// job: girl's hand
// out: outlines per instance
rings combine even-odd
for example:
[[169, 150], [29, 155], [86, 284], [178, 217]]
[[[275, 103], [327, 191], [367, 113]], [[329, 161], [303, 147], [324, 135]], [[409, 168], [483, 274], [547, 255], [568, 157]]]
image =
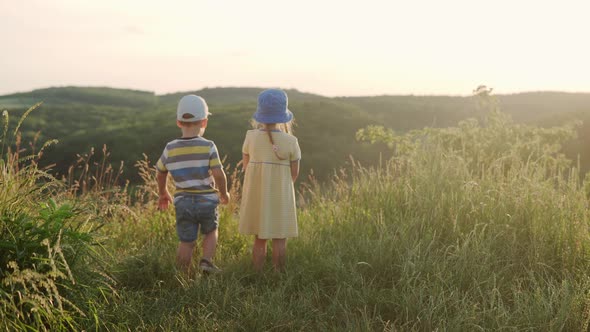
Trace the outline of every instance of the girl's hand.
[[168, 209], [169, 206], [172, 201], [172, 199], [169, 193], [167, 192], [165, 193], [160, 195], [158, 201], [158, 209], [162, 211]]

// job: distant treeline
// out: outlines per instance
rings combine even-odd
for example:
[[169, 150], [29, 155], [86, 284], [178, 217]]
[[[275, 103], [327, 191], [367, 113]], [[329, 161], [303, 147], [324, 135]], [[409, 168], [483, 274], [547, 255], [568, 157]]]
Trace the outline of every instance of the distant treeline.
[[[246, 130], [250, 128], [249, 120], [256, 107], [256, 98], [262, 88], [215, 88], [157, 96], [151, 92], [105, 88], [65, 87], [36, 90], [31, 92], [0, 96], [0, 108], [9, 110], [10, 121], [16, 121], [27, 108], [42, 100], [44, 105], [28, 117], [22, 127], [24, 143], [32, 140], [36, 133], [40, 132], [39, 141], [56, 138], [61, 142], [46, 152], [42, 163], [56, 165], [52, 168], [63, 175], [75, 161], [77, 154], [87, 153], [93, 146], [98, 152], [105, 143], [111, 154], [110, 159], [114, 164], [124, 160], [126, 171], [124, 178], [135, 181], [136, 172], [130, 170], [136, 161], [143, 158], [143, 152], [153, 161], [158, 158], [165, 143], [180, 134], [175, 124], [175, 110], [178, 99], [189, 92], [203, 96], [209, 104], [212, 116], [205, 136], [215, 141], [222, 155], [227, 156], [226, 164], [234, 165], [241, 159], [241, 146]], [[381, 125], [399, 132], [426, 127], [448, 127], [468, 118], [484, 119], [486, 110], [472, 97], [428, 96], [390, 96], [329, 98], [288, 89], [290, 107], [296, 119], [295, 133], [299, 140], [303, 153], [302, 165], [304, 174], [309, 174], [312, 168], [315, 176], [321, 179], [328, 179], [335, 169], [346, 166], [350, 156], [367, 165], [374, 164], [388, 157], [391, 152], [385, 145], [373, 145], [356, 141], [355, 132], [369, 125]], [[510, 95], [500, 95], [495, 97], [497, 107], [509, 114], [518, 122], [547, 126], [554, 126], [579, 120], [578, 138], [567, 143], [564, 149], [569, 158], [576, 160], [579, 156], [583, 172], [590, 170], [590, 120], [590, 94], [551, 92], [536, 92]]]

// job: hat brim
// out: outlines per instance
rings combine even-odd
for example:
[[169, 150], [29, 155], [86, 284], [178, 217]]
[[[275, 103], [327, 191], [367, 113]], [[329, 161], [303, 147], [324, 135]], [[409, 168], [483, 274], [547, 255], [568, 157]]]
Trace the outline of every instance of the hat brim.
[[286, 123], [292, 120], [293, 118], [293, 113], [289, 110], [287, 109], [285, 113], [279, 114], [269, 114], [271, 115], [263, 114], [256, 112], [253, 116], [254, 120], [260, 123], [268, 124], [273, 123]]

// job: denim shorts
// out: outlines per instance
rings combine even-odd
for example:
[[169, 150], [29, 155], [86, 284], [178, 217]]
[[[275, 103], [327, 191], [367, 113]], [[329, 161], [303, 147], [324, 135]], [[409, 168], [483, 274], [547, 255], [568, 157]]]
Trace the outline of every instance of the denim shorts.
[[217, 207], [219, 203], [219, 197], [215, 194], [208, 194], [206, 195], [182, 195], [174, 198], [174, 202], [176, 213], [176, 226], [178, 237], [181, 242], [194, 242], [197, 238], [199, 227], [202, 234], [208, 234], [218, 228], [218, 212]]

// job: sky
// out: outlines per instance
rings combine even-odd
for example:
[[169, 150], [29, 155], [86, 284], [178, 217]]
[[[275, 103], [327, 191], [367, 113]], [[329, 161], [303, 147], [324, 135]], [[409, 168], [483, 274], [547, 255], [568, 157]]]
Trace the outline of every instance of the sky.
[[53, 86], [105, 86], [153, 91], [159, 94], [213, 87], [234, 86], [295, 88], [302, 91], [331, 96], [398, 94], [437, 95], [467, 95], [481, 83], [504, 93], [547, 90], [590, 92], [589, 1], [501, 0], [490, 1], [454, 0], [325, 1], [319, 0], [275, 1], [255, 0], [245, 1], [51, 0], [0, 0], [0, 95]]

